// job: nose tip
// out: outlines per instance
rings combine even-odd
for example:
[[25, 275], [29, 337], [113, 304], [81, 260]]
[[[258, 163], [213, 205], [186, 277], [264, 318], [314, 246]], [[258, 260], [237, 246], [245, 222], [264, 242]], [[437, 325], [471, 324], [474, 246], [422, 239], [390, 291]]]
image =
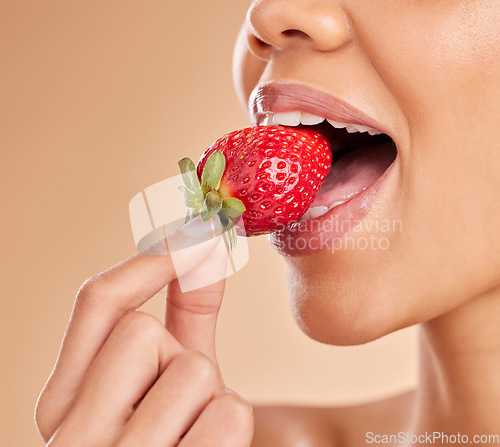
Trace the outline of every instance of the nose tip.
[[251, 50], [259, 57], [267, 59], [273, 49], [282, 50], [301, 47], [323, 52], [334, 51], [345, 45], [350, 39], [350, 28], [348, 20], [343, 10], [335, 1], [317, 0], [257, 0], [250, 8], [247, 15], [249, 26], [248, 42]]

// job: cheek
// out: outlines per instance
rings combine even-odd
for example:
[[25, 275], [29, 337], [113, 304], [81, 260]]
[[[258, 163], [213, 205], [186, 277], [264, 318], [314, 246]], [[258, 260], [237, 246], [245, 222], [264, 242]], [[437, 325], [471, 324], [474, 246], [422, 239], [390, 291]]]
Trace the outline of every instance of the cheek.
[[[370, 16], [363, 12], [363, 2], [352, 2], [360, 9], [351, 11], [353, 25], [360, 44], [392, 92], [397, 98], [410, 120], [424, 119], [430, 104], [442, 103], [446, 106], [465, 99], [470, 102], [471, 95], [477, 95], [482, 85], [497, 84], [499, 64], [498, 51], [500, 40], [500, 23], [498, 19], [500, 5], [496, 0], [471, 2], [454, 0], [445, 2], [413, 2], [392, 2], [390, 8], [381, 9], [384, 2], [373, 2]], [[381, 29], [372, 17], [382, 17], [387, 26]]]
[[[368, 342], [405, 327], [429, 320], [456, 308], [471, 298], [485, 292], [499, 283], [499, 263], [492, 263], [492, 248], [486, 248], [484, 234], [476, 244], [463, 241], [464, 235], [456, 221], [440, 222], [439, 213], [429, 212], [427, 216], [415, 214], [401, 220], [402, 224], [391, 231], [364, 233], [359, 238], [386, 237], [388, 242], [374, 248], [356, 249], [362, 245], [356, 242], [344, 243], [343, 248], [306, 257], [286, 258], [289, 297], [293, 315], [300, 328], [310, 337], [320, 342], [337, 345], [354, 345]], [[390, 221], [398, 220], [399, 203], [387, 203], [387, 209], [380, 209], [380, 214]], [[348, 240], [356, 240], [352, 235], [348, 235]]]
[[[360, 7], [359, 11], [349, 11], [360, 43], [395, 98], [408, 122], [411, 136], [409, 146], [399, 152], [400, 174], [400, 189], [398, 197], [379, 213], [388, 219], [402, 221], [404, 230], [393, 235], [388, 250], [349, 250], [324, 253], [310, 257], [286, 259], [290, 297], [294, 317], [304, 332], [317, 341], [339, 345], [364, 343], [401, 328], [436, 317], [500, 283], [500, 210], [498, 203], [500, 156], [496, 134], [500, 103], [498, 84], [500, 78], [498, 13], [500, 7], [496, 1], [464, 1], [413, 3], [391, 1], [391, 8], [377, 11], [384, 2], [372, 2], [370, 14], [366, 14], [367, 2], [349, 2], [351, 8]], [[246, 30], [242, 29], [235, 49], [234, 68], [235, 84], [243, 106], [265, 70], [266, 64], [247, 51]], [[382, 16], [390, 26], [380, 28], [377, 16]]]
[[496, 132], [498, 116], [500, 112], [500, 90], [497, 83], [500, 78], [500, 27], [497, 19], [500, 9], [499, 2], [484, 1], [470, 2], [439, 2], [434, 13], [406, 14], [401, 22], [400, 37], [392, 46], [388, 42], [378, 41], [395, 51], [390, 64], [384, 65], [382, 74], [391, 84], [406, 117], [411, 131], [411, 142], [408, 152], [400, 154], [404, 173], [401, 204], [402, 218], [406, 223], [407, 250], [428, 255], [421, 257], [431, 278], [435, 270], [442, 276], [435, 284], [443, 290], [454, 290], [453, 281], [463, 285], [463, 290], [456, 290], [458, 302], [464, 291], [473, 296], [499, 284], [500, 252], [498, 193], [500, 186], [500, 154]]

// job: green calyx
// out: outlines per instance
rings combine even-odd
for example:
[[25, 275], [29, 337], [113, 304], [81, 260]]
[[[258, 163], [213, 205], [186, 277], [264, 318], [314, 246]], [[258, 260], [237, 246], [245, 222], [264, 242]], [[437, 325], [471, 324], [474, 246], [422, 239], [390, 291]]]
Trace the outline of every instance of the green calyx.
[[188, 209], [185, 221], [186, 223], [200, 215], [205, 222], [217, 214], [218, 214], [224, 229], [224, 238], [227, 248], [232, 252], [236, 244], [236, 229], [232, 219], [239, 217], [246, 209], [243, 203], [239, 199], [231, 197], [222, 197], [219, 191], [221, 180], [224, 173], [226, 163], [224, 155], [221, 151], [214, 151], [207, 160], [201, 176], [201, 184], [198, 178], [195, 165], [190, 158], [184, 158], [178, 162], [184, 184], [178, 187], [184, 203]]

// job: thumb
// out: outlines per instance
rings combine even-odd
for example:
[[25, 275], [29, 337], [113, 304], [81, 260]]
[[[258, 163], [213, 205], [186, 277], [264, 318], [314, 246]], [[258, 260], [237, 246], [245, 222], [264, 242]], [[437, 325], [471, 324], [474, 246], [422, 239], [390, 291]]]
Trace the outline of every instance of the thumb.
[[228, 254], [223, 238], [220, 238], [219, 243], [199, 265], [181, 277], [168, 284], [166, 300], [166, 328], [186, 349], [195, 349], [209, 357], [217, 364], [215, 349], [215, 333], [217, 319], [223, 296], [227, 266]]

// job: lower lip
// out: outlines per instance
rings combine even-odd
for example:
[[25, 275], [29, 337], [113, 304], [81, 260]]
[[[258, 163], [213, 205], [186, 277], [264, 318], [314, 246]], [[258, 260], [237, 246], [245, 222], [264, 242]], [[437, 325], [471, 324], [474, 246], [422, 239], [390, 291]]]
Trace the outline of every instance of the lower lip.
[[270, 235], [270, 240], [275, 249], [282, 255], [295, 257], [309, 255], [332, 249], [334, 242], [339, 241], [354, 228], [358, 226], [363, 218], [372, 211], [383, 186], [387, 183], [398, 159], [397, 157], [380, 177], [364, 191], [340, 205], [336, 206], [320, 217], [298, 222], [292, 226]]

